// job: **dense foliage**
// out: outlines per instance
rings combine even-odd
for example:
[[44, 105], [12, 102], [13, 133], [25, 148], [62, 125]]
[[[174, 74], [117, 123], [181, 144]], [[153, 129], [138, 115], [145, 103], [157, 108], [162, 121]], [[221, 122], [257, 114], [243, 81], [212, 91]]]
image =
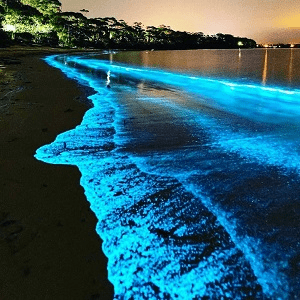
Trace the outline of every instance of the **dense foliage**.
[[[162, 25], [158, 27], [150, 26], [144, 28], [141, 23], [135, 22], [133, 26], [128, 25], [124, 20], [117, 20], [113, 17], [101, 18], [86, 18], [82, 13], [68, 12], [61, 12], [61, 3], [57, 0], [0, 0], [0, 46], [5, 46], [10, 43], [18, 44], [22, 43], [44, 45], [58, 47], [108, 48], [145, 49], [153, 48], [156, 49], [186, 49], [209, 48], [248, 48], [256, 46], [256, 42], [250, 39], [237, 37], [227, 34], [218, 34], [211, 36], [206, 36], [202, 32], [192, 33], [172, 30], [169, 26]], [[83, 14], [87, 12], [84, 8], [82, 10]]]

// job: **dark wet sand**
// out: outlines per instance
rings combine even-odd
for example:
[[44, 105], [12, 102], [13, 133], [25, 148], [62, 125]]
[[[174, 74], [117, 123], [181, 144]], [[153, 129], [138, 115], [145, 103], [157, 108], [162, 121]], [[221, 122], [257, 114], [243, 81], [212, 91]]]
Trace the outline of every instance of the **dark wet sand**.
[[83, 102], [86, 96], [83, 90], [74, 82], [66, 79], [60, 71], [50, 67], [40, 59], [49, 50], [27, 51], [11, 49], [0, 51], [0, 185], [0, 296], [0, 300], [35, 299], [113, 299], [113, 288], [107, 278], [107, 260], [101, 250], [102, 242], [95, 231], [96, 219], [90, 209], [82, 188], [79, 184], [81, 174], [76, 167], [50, 165], [38, 161], [32, 156], [39, 147], [53, 141], [58, 133], [63, 132], [78, 125], [88, 107]]

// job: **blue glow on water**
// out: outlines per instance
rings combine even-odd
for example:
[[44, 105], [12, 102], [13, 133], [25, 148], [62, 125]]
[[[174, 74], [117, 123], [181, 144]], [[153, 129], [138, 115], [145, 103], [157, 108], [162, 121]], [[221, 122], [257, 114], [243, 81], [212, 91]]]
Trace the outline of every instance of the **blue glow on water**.
[[49, 163], [77, 165], [82, 175], [81, 182], [88, 200], [99, 221], [96, 230], [103, 240], [103, 250], [108, 258], [109, 279], [115, 286], [115, 299], [200, 299], [295, 299], [299, 292], [297, 267], [290, 263], [300, 256], [299, 222], [281, 220], [285, 213], [292, 211], [294, 221], [299, 215], [299, 148], [297, 136], [299, 129], [299, 91], [202, 78], [154, 69], [139, 68], [78, 56], [51, 56], [46, 58], [47, 63], [62, 70], [68, 77], [94, 89], [96, 93], [89, 97], [93, 105], [76, 128], [58, 135], [55, 141], [38, 149], [35, 158]]
[[89, 58], [85, 59], [81, 57], [68, 57], [67, 62], [73, 62], [92, 69], [109, 71], [118, 74], [128, 75], [140, 79], [158, 81], [166, 84], [179, 86], [190, 92], [200, 95], [206, 99], [208, 105], [231, 112], [257, 120], [267, 122], [284, 122], [297, 119], [300, 113], [299, 107], [300, 91], [273, 87], [267, 87], [259, 85], [242, 84], [235, 82], [229, 82], [222, 80], [204, 78], [175, 73], [166, 72], [161, 70], [132, 67], [120, 64], [112, 64], [108, 61], [101, 61]]

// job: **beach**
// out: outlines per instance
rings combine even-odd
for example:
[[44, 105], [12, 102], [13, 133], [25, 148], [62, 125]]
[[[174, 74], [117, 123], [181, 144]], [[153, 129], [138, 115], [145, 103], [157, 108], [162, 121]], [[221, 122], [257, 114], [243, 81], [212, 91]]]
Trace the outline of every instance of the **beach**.
[[59, 133], [67, 131], [78, 125], [89, 106], [86, 97], [93, 92], [85, 90], [76, 83], [68, 79], [58, 70], [50, 67], [41, 59], [49, 53], [56, 53], [57, 49], [29, 49], [10, 48], [0, 50], [0, 177], [1, 190], [0, 203], [0, 300], [23, 299], [113, 299], [113, 288], [107, 277], [107, 259], [102, 252], [101, 247], [102, 242], [95, 230], [97, 220], [90, 208], [83, 189], [79, 183], [81, 175], [76, 167], [46, 164], [34, 159], [35, 151], [41, 146], [52, 142]]
[[[299, 89], [271, 86], [272, 78], [266, 80], [267, 86], [260, 84], [266, 69], [261, 67], [269, 50], [243, 51], [242, 56], [248, 62], [235, 77], [230, 77], [240, 61], [231, 70], [227, 67], [233, 56], [239, 57], [238, 51], [181, 51], [180, 56], [194, 63], [194, 67], [200, 71], [206, 69], [201, 63], [208, 54], [213, 61], [224, 61], [213, 73], [223, 72], [228, 81], [190, 74], [192, 67], [182, 68], [176, 51], [127, 52], [61, 56], [43, 61], [47, 54], [67, 51], [47, 48], [10, 49], [0, 51], [0, 172], [2, 189], [0, 199], [0, 299], [180, 299], [222, 299], [296, 299], [299, 294], [299, 197], [300, 193], [299, 118]], [[283, 65], [295, 58], [299, 61], [300, 53], [286, 49], [271, 53], [277, 65]], [[297, 69], [292, 66], [281, 81], [284, 87]], [[239, 81], [245, 76], [249, 78], [257, 71], [256, 81]], [[295, 74], [294, 87], [299, 86], [299, 76]], [[64, 74], [81, 82], [67, 79]], [[161, 69], [156, 64], [162, 60]], [[252, 63], [258, 55], [257, 64]]]

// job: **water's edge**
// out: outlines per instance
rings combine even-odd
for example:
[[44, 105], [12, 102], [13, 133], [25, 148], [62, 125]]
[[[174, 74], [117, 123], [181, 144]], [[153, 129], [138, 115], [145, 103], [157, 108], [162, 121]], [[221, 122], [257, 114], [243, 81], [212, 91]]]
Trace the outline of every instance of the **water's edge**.
[[[170, 163], [172, 156], [185, 157], [194, 153], [193, 143], [187, 147], [161, 152], [155, 152], [150, 155], [137, 153], [128, 149], [129, 140], [125, 130], [130, 124], [130, 115], [116, 102], [117, 90], [107, 88], [104, 80], [80, 72], [74, 68], [57, 60], [57, 55], [46, 58], [47, 63], [62, 70], [68, 77], [94, 89], [97, 93], [88, 98], [95, 104], [84, 116], [81, 124], [73, 130], [58, 135], [54, 143], [44, 146], [37, 150], [35, 157], [40, 160], [51, 163], [77, 165], [82, 175], [81, 184], [84, 188], [86, 197], [98, 219], [97, 232], [103, 240], [103, 250], [109, 259], [109, 280], [115, 285], [115, 299], [132, 298], [139, 299], [175, 299], [184, 295], [184, 299], [203, 298], [229, 298], [242, 299], [246, 297], [283, 299], [289, 297], [289, 282], [281, 270], [286, 268], [285, 262], [265, 261], [264, 254], [267, 250], [272, 258], [272, 249], [266, 249], [259, 238], [239, 235], [233, 216], [225, 212], [207, 195], [208, 185], [202, 178], [210, 174], [201, 174], [175, 168]], [[224, 138], [216, 137], [217, 146], [231, 153], [226, 159], [229, 164], [241, 159], [235, 153], [249, 150], [249, 147], [243, 148], [238, 144], [231, 144], [224, 132]], [[297, 91], [281, 91], [261, 88], [260, 96], [269, 98], [267, 92], [273, 92], [290, 102]], [[217, 135], [211, 130], [212, 121], [200, 116], [195, 122], [210, 132], [210, 136]], [[272, 162], [273, 157], [265, 153], [265, 157], [259, 158], [274, 166], [278, 162]], [[226, 83], [220, 83], [225, 89], [240, 89], [237, 85]], [[116, 71], [116, 66], [105, 64], [103, 68], [107, 71]], [[213, 160], [217, 154], [213, 145], [208, 145]], [[126, 67], [122, 72], [139, 73], [139, 70]], [[189, 110], [176, 112], [194, 118]], [[243, 154], [250, 156], [257, 151], [252, 144], [250, 153]], [[246, 140], [241, 134], [236, 134], [235, 140]], [[294, 167], [293, 157], [288, 162]], [[198, 185], [200, 179], [205, 190]], [[155, 80], [156, 72], [154, 77], [150, 74], [150, 79]], [[270, 148], [272, 138], [266, 147]], [[235, 110], [234, 102], [230, 107]], [[278, 146], [275, 142], [274, 149]], [[203, 159], [197, 156], [197, 160]]]

